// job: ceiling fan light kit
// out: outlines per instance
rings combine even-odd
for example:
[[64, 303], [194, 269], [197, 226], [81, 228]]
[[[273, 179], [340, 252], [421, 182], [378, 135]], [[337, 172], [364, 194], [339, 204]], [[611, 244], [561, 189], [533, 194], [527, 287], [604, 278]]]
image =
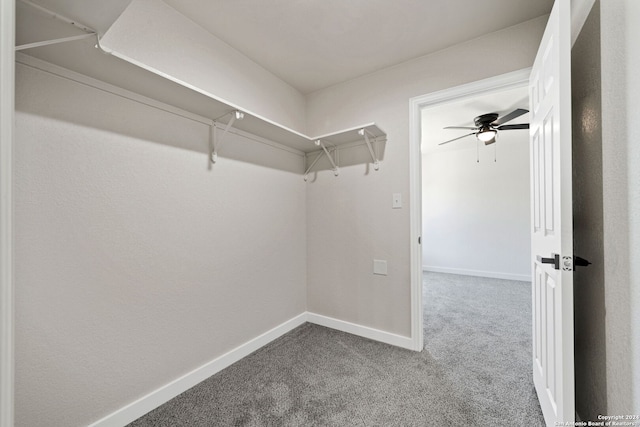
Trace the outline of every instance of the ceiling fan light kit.
[[490, 144], [493, 139], [495, 143], [495, 138], [497, 135], [497, 131], [493, 129], [486, 127], [482, 129], [476, 134], [476, 137], [486, 145]]

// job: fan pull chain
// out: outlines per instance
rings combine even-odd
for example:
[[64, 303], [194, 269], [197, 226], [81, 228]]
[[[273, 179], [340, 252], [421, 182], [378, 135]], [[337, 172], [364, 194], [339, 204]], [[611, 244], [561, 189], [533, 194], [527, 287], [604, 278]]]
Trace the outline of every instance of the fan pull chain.
[[477, 163], [479, 163], [479, 141], [480, 140], [476, 139], [477, 145], [476, 143], [477, 151]]
[[494, 143], [494, 162], [497, 162], [497, 143]]

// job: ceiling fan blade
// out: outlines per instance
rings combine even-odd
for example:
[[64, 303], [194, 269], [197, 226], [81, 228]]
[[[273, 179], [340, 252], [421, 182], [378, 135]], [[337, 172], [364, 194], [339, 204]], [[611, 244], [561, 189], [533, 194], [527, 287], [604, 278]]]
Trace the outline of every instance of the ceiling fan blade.
[[510, 121], [520, 116], [529, 112], [528, 110], [524, 109], [517, 109], [502, 117], [500, 117], [492, 123], [491, 124], [493, 127], [498, 126]]
[[525, 129], [529, 129], [529, 124], [527, 123], [525, 124], [521, 124], [503, 125], [496, 128], [499, 130], [512, 130]]
[[477, 130], [477, 127], [463, 127], [453, 126], [449, 126], [447, 127], [442, 128], [445, 129], [460, 129], [473, 130]]
[[439, 145], [443, 145], [453, 141], [461, 139], [468, 136], [474, 135], [477, 133], [473, 132], [468, 134], [449, 140], [438, 144]]

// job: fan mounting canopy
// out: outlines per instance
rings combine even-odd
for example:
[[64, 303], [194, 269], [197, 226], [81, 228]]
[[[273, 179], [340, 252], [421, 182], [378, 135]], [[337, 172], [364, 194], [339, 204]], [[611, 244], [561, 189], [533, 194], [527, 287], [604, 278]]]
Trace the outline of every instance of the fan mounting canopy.
[[495, 113], [487, 113], [489, 114], [484, 114], [477, 117], [474, 120], [475, 125], [480, 128], [491, 125], [494, 121], [496, 121], [499, 116], [499, 114]]

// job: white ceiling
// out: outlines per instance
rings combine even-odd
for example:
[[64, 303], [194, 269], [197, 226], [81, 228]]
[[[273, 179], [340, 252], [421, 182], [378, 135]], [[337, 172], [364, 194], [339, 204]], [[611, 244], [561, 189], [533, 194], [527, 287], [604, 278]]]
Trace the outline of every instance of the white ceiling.
[[[304, 94], [397, 64], [549, 13], [554, 0], [292, 0], [164, 0], [170, 5]], [[30, 0], [36, 3], [97, 29], [100, 33], [104, 33], [131, 0]], [[25, 28], [18, 28], [18, 33], [25, 34]]]
[[307, 93], [397, 64], [549, 13], [553, 0], [275, 0], [164, 0], [170, 5], [212, 33], [302, 92]]
[[[452, 129], [442, 129], [448, 126], [474, 126], [474, 118], [482, 114], [491, 113], [497, 113], [501, 116], [509, 113], [517, 108], [529, 109], [528, 87], [521, 87], [481, 94], [425, 108], [422, 111], [422, 140], [421, 147], [423, 154], [452, 150], [476, 150], [477, 140], [473, 135], [440, 146], [439, 143], [470, 133], [471, 131]], [[528, 143], [528, 130], [509, 130], [499, 132], [497, 139], [497, 144], [517, 143], [521, 142]], [[507, 123], [511, 124], [529, 123], [529, 114], [525, 114]], [[481, 144], [480, 149], [486, 149], [482, 142]]]

